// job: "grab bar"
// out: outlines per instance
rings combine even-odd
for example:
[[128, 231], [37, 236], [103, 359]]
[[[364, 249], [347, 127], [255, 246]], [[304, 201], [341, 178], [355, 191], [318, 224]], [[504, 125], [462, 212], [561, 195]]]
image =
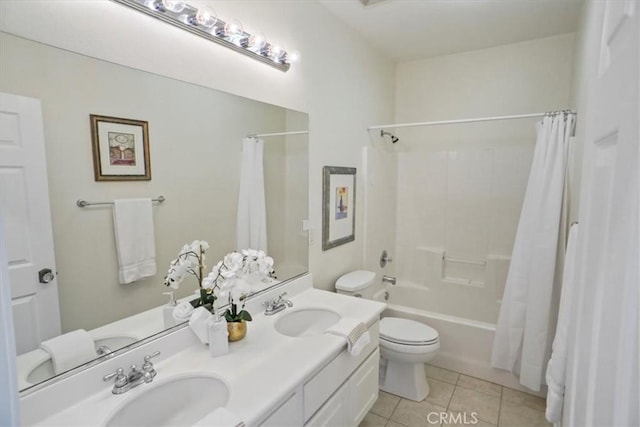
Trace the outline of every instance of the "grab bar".
[[455, 258], [443, 257], [443, 260], [446, 261], [459, 263], [463, 263], [483, 266], [486, 265], [486, 260], [484, 261], [479, 261], [469, 260], [459, 259]]

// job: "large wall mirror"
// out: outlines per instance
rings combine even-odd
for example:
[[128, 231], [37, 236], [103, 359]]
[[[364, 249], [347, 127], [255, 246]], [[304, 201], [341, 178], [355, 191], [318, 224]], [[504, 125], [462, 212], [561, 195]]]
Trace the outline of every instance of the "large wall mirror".
[[[223, 255], [236, 249], [236, 215], [241, 164], [242, 139], [248, 135], [308, 130], [308, 118], [306, 114], [87, 57], [0, 32], [0, 92], [41, 99], [46, 154], [47, 174], [56, 264], [61, 334], [81, 329], [93, 334], [97, 346], [107, 346], [111, 352], [164, 330], [162, 307], [167, 301], [163, 280], [169, 265], [183, 245], [197, 239], [210, 242], [205, 260], [209, 270]], [[274, 258], [278, 282], [306, 272], [308, 268], [308, 239], [302, 225], [308, 214], [308, 135], [264, 137], [264, 174], [267, 215], [268, 254]], [[151, 181], [96, 182], [94, 178], [89, 114], [148, 121]], [[77, 199], [102, 202], [125, 198], [155, 197], [163, 195], [165, 202], [153, 206], [155, 241], [158, 272], [156, 276], [125, 285], [120, 285], [111, 205], [101, 205], [78, 208]], [[34, 334], [21, 319], [16, 319], [16, 332], [19, 387], [24, 390], [54, 375], [46, 354], [32, 338]], [[198, 290], [196, 279], [187, 276], [176, 296], [184, 299]]]

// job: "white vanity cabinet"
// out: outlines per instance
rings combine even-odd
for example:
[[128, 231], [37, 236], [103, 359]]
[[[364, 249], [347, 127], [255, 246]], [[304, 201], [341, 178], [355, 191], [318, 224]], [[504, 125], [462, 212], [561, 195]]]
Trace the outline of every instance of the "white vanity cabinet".
[[357, 358], [344, 351], [341, 353], [304, 382], [295, 392], [260, 424], [261, 427], [299, 427], [303, 425], [307, 427], [336, 427], [357, 426], [378, 398], [378, 374], [379, 360], [378, 337], [379, 325], [377, 321], [369, 330], [371, 341]]
[[259, 425], [262, 427], [290, 427], [303, 425], [302, 396], [302, 391], [300, 386], [299, 389], [283, 403], [272, 413], [268, 417], [264, 422]]
[[379, 350], [376, 349], [348, 380], [330, 397], [305, 425], [305, 427], [320, 427], [357, 426], [375, 402], [378, 396], [378, 374]]

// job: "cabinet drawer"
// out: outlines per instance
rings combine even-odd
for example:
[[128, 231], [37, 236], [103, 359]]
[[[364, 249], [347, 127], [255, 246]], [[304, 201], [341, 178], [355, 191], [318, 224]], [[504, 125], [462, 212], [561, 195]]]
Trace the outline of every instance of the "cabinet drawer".
[[296, 391], [293, 395], [269, 416], [265, 421], [260, 424], [261, 427], [296, 427], [302, 425], [302, 400], [300, 391]]
[[350, 407], [350, 419], [349, 425], [357, 426], [362, 420], [378, 398], [379, 360], [379, 351], [377, 348], [351, 377], [348, 382], [348, 387]]
[[347, 385], [346, 383], [335, 392], [335, 393], [308, 422], [304, 427], [326, 427], [349, 426], [349, 411]]

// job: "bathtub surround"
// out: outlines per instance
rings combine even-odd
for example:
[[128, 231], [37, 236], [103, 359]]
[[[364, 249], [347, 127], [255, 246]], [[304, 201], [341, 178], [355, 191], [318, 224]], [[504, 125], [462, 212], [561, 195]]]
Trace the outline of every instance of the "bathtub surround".
[[[535, 143], [535, 124], [540, 118], [521, 119], [410, 128], [390, 129], [400, 140], [392, 145], [375, 131], [370, 131], [371, 144], [365, 152], [366, 244], [362, 266], [378, 273], [397, 276], [398, 286], [386, 288], [391, 295], [389, 315], [423, 321], [439, 331], [442, 348], [433, 363], [516, 388], [522, 388], [513, 374], [492, 368], [490, 362], [493, 338]], [[574, 34], [564, 34], [535, 40], [402, 63], [396, 66], [396, 117], [391, 123], [409, 123], [524, 114], [569, 107]], [[393, 255], [394, 263], [381, 270], [377, 263], [380, 251], [385, 248]]]
[[556, 326], [550, 323], [556, 268], [556, 253], [560, 238], [561, 215], [565, 182], [568, 146], [575, 122], [575, 114], [559, 113], [541, 120], [537, 127], [537, 138], [531, 170], [517, 232], [510, 266], [497, 324], [492, 355], [492, 366], [510, 371], [519, 376], [521, 384], [535, 391], [540, 391], [549, 355], [549, 341]]

